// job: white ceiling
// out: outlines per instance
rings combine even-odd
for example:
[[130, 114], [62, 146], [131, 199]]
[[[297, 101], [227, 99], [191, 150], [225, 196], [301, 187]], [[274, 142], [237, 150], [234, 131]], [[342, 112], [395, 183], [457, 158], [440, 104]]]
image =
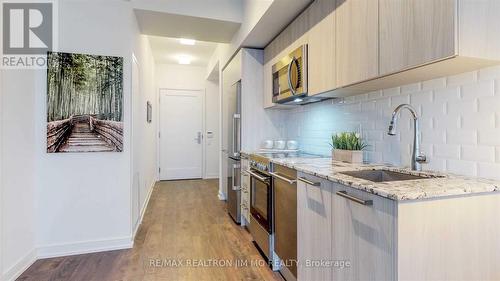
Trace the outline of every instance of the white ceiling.
[[193, 38], [197, 40], [206, 41], [226, 43], [230, 42], [234, 35], [240, 27], [241, 23], [221, 20], [204, 17], [199, 17], [191, 16], [169, 13], [138, 9], [134, 9], [135, 14], [142, 34], [149, 35], [170, 37], [177, 38], [182, 37], [189, 38]]
[[243, 2], [249, 0], [131, 0], [132, 4], [135, 9], [154, 11], [189, 16], [213, 19], [232, 22], [241, 23], [243, 16]]
[[178, 64], [177, 56], [182, 55], [186, 55], [192, 57], [191, 65], [198, 66], [207, 66], [209, 60], [217, 47], [217, 43], [201, 41], [196, 41], [194, 46], [180, 44], [178, 38], [173, 38], [153, 36], [148, 36], [150, 42], [153, 55], [156, 63], [174, 64]]

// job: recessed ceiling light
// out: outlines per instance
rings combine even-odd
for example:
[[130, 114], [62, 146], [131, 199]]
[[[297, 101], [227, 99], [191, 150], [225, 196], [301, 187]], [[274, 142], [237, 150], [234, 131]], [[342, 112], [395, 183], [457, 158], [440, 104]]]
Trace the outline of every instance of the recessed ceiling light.
[[177, 58], [179, 64], [183, 64], [186, 65], [191, 63], [192, 59], [193, 58], [187, 55], [179, 55]]
[[195, 45], [195, 42], [197, 42], [193, 39], [180, 38], [179, 41], [181, 44], [186, 45]]
[[301, 102], [304, 100], [301, 98], [295, 98], [293, 101], [297, 103]]

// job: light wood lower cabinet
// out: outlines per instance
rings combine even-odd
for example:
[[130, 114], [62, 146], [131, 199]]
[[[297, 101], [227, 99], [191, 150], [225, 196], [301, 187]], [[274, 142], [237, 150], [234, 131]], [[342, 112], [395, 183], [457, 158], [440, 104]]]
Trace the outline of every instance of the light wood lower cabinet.
[[298, 227], [298, 281], [321, 280], [470, 280], [500, 280], [500, 236], [500, 193], [497, 192], [422, 200], [395, 201], [366, 192], [303, 173], [298, 173], [297, 197]]
[[[339, 266], [333, 268], [332, 280], [394, 280], [395, 274], [394, 236], [395, 230], [395, 201], [390, 200], [332, 182], [333, 189], [332, 194], [332, 244], [332, 259], [339, 262]], [[359, 202], [364, 201], [366, 205]], [[341, 267], [348, 264], [349, 266]]]
[[[332, 280], [332, 274], [331, 267], [325, 266], [317, 266], [317, 263], [330, 260], [332, 251], [332, 183], [326, 180], [319, 179], [319, 178], [301, 173], [299, 172], [297, 186], [297, 221], [298, 259], [299, 263], [298, 270], [298, 280], [308, 280], [327, 281]], [[316, 185], [309, 184], [304, 181], [318, 184]]]

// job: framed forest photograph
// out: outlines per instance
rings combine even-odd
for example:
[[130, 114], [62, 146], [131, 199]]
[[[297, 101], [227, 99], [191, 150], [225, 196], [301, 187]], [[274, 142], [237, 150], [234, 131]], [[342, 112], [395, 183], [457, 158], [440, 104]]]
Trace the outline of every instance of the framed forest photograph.
[[122, 152], [123, 146], [123, 57], [117, 57], [55, 52], [48, 52], [47, 85], [47, 153], [79, 152]]

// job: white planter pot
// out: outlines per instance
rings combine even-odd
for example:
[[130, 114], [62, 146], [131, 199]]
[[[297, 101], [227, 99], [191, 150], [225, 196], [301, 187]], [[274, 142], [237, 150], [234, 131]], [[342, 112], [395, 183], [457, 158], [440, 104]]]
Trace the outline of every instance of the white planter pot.
[[332, 152], [332, 156], [333, 160], [351, 163], [363, 163], [363, 153], [360, 149], [355, 151], [349, 150], [333, 149]]

